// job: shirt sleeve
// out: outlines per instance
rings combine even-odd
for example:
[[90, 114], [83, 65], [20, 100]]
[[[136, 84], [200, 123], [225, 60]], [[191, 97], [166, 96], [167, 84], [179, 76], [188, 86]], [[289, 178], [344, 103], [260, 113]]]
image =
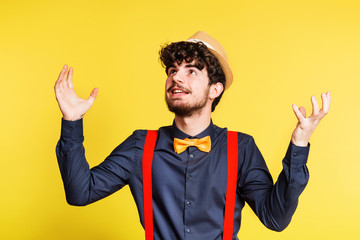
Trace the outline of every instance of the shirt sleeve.
[[252, 137], [249, 137], [248, 141], [239, 148], [244, 159], [242, 166], [241, 164], [239, 187], [240, 193], [243, 198], [250, 206], [265, 226], [276, 231], [281, 231], [287, 227], [296, 209], [298, 203], [298, 199], [307, 184], [309, 178], [309, 174], [306, 165], [310, 146], [304, 147], [300, 147], [290, 143], [282, 163], [283, 163], [283, 169], [274, 186], [273, 181], [265, 162]]
[[133, 134], [121, 144], [99, 165], [90, 169], [85, 157], [85, 150], [83, 144], [84, 139], [83, 134], [83, 120], [71, 121], [67, 121], [62, 119], [61, 137], [56, 146], [56, 153], [61, 174], [65, 190], [67, 202], [71, 205], [82, 206], [92, 203], [109, 195], [120, 189], [128, 183], [136, 159], [139, 142], [138, 134]]

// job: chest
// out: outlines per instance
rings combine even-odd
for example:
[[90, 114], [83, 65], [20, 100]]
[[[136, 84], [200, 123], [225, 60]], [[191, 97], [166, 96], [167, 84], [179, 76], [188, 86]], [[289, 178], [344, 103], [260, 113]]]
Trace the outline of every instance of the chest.
[[180, 155], [172, 152], [155, 152], [152, 165], [153, 195], [155, 199], [165, 199], [166, 201], [173, 200], [171, 201], [181, 200], [185, 198], [202, 199], [211, 199], [211, 201], [219, 202], [225, 202], [226, 194], [228, 164], [227, 159], [227, 153], [226, 148], [218, 148], [213, 150], [209, 153], [201, 152], [195, 147], [190, 147]]

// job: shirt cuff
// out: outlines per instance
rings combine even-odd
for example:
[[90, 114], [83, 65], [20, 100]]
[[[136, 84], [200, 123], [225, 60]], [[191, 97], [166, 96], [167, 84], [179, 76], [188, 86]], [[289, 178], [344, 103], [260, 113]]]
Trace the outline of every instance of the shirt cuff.
[[309, 152], [310, 148], [310, 142], [307, 147], [297, 146], [290, 142], [288, 149], [286, 153], [285, 160], [286, 158], [289, 162], [299, 164], [306, 164], [307, 162]]
[[82, 118], [78, 120], [74, 121], [69, 121], [62, 118], [61, 135], [62, 137], [69, 138], [74, 138], [83, 137], [83, 120]]

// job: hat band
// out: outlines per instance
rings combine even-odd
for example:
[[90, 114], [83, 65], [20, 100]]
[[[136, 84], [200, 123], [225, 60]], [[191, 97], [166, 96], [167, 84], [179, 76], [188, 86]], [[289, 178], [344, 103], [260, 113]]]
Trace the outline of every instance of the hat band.
[[215, 49], [209, 44], [201, 40], [197, 39], [189, 39], [185, 41], [194, 42], [200, 42], [204, 43], [207, 47], [215, 51]]

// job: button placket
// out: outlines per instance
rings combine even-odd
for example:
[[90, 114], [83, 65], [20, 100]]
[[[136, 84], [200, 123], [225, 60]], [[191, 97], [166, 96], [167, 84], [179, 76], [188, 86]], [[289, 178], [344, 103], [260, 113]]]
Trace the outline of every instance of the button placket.
[[192, 175], [190, 170], [195, 156], [195, 151], [196, 147], [190, 146], [187, 150], [187, 166], [185, 175], [186, 179], [185, 185], [184, 212], [184, 223], [185, 239], [189, 239], [191, 232], [191, 226], [187, 225], [190, 223], [188, 218], [189, 214], [190, 216], [189, 211], [191, 211], [191, 201], [189, 198], [191, 190], [192, 179]]

